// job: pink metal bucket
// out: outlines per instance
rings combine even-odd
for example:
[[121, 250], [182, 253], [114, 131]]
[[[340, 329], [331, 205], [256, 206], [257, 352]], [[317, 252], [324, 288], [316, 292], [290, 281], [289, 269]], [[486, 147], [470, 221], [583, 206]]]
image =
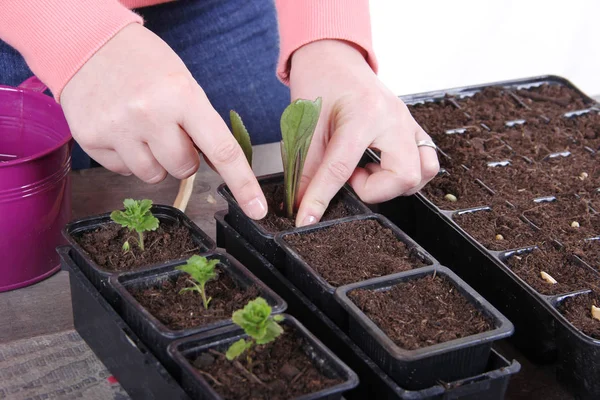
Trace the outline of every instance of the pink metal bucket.
[[30, 285], [46, 278], [59, 270], [60, 262], [55, 248], [63, 242], [61, 231], [70, 219], [71, 207], [70, 177], [72, 140], [66, 120], [60, 106], [50, 97], [42, 93], [46, 88], [36, 77], [24, 81], [18, 88], [0, 86], [0, 292], [19, 288]]

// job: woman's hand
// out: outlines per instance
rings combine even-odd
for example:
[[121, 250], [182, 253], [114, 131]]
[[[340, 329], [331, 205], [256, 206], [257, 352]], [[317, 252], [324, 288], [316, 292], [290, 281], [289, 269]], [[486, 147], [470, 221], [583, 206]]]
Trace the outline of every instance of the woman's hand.
[[[292, 99], [302, 98], [306, 99], [323, 98], [323, 106], [321, 115], [304, 168], [300, 191], [301, 200], [295, 225], [302, 226], [319, 221], [331, 200], [347, 181], [365, 203], [378, 203], [402, 195], [414, 194], [438, 173], [439, 167], [436, 151], [430, 147], [417, 147], [417, 141], [431, 139], [411, 116], [405, 104], [380, 82], [366, 61], [360, 49], [346, 42], [334, 40], [323, 40], [303, 46], [293, 54], [290, 75], [290, 83]], [[364, 168], [356, 167], [367, 147], [381, 150], [381, 165], [371, 163]]]
[[168, 173], [179, 179], [190, 177], [200, 167], [196, 145], [220, 174], [247, 215], [255, 219], [265, 217], [267, 210], [266, 201], [259, 185], [242, 151], [225, 123], [211, 105], [205, 94], [181, 60], [165, 42], [141, 25], [131, 24], [123, 29], [107, 43], [76, 73], [63, 90], [60, 101], [74, 138], [90, 156], [108, 169], [124, 175], [134, 174], [145, 182], [154, 183], [162, 181]]

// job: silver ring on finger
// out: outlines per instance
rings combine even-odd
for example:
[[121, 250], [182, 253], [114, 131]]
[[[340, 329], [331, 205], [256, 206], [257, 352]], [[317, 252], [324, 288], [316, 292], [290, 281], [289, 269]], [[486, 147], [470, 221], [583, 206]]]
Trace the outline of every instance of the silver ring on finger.
[[426, 147], [430, 147], [434, 149], [435, 150], [437, 150], [437, 146], [436, 145], [433, 141], [429, 140], [420, 140], [416, 142], [417, 147], [421, 147], [425, 146]]

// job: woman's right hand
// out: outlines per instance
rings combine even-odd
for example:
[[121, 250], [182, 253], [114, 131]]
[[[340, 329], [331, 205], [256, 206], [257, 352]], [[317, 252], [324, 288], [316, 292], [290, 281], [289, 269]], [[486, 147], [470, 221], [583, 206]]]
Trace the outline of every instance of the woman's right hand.
[[177, 54], [155, 34], [138, 24], [131, 24], [123, 29], [93, 55], [64, 87], [60, 100], [73, 136], [87, 154], [108, 169], [124, 175], [133, 174], [148, 183], [159, 183], [168, 173], [179, 179], [187, 178], [197, 171], [200, 161], [194, 143], [225, 181], [238, 202], [249, 217], [259, 219], [266, 215], [267, 207], [264, 195], [240, 147], [219, 114], [213, 108], [205, 94]]

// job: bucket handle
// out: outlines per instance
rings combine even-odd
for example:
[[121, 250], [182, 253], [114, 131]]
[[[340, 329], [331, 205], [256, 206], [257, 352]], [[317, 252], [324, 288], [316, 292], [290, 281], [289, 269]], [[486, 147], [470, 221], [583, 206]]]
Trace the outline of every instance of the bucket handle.
[[22, 89], [43, 93], [47, 88], [48, 87], [35, 76], [32, 76], [21, 83], [18, 87]]

